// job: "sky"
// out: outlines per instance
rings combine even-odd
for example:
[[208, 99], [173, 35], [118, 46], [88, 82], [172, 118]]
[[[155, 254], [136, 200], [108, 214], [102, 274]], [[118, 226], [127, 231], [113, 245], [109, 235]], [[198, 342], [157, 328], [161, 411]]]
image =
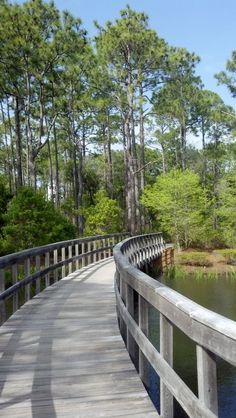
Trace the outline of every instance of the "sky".
[[128, 0], [54, 0], [55, 4], [60, 10], [67, 9], [77, 17], [81, 18], [84, 27], [88, 32], [89, 36], [92, 37], [97, 33], [93, 23], [96, 19], [102, 26], [108, 19], [112, 21], [119, 17], [119, 11], [128, 4], [134, 9], [138, 11], [143, 11], [150, 17], [150, 27], [156, 30], [160, 37], [163, 37], [171, 46], [183, 47], [187, 48], [190, 52], [194, 52], [200, 56], [201, 61], [197, 68], [197, 74], [201, 76], [206, 89], [212, 90], [218, 93], [226, 103], [236, 109], [236, 99], [233, 99], [225, 86], [217, 86], [217, 81], [214, 77], [214, 74], [225, 69], [226, 62], [230, 57], [233, 50], [236, 49], [236, 0]]

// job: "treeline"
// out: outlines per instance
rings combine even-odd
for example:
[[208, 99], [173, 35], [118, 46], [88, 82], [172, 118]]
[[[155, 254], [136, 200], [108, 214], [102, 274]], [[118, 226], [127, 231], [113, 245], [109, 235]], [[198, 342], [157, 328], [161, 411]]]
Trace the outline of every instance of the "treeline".
[[[91, 41], [79, 20], [66, 11], [61, 14], [54, 4], [36, 0], [13, 4], [3, 0], [0, 4], [0, 166], [2, 195], [1, 214], [2, 253], [37, 244], [78, 235], [112, 232], [127, 229], [133, 234], [161, 228], [168, 238], [180, 245], [220, 246], [233, 245], [236, 226], [232, 214], [236, 205], [235, 182], [235, 113], [217, 94], [205, 89], [196, 71], [199, 57], [185, 49], [171, 46], [149, 27], [147, 16], [128, 7], [120, 12], [120, 18], [101, 27], [97, 23], [97, 36]], [[233, 53], [226, 70], [217, 76], [219, 81], [226, 84], [235, 95], [234, 73], [236, 66], [236, 53]], [[62, 226], [57, 234], [51, 235], [42, 228], [41, 236], [36, 239], [30, 235], [31, 223], [49, 225], [52, 218], [58, 219], [51, 229], [56, 231], [56, 224]], [[19, 233], [24, 236], [24, 226], [29, 237], [17, 244], [13, 237]], [[41, 210], [44, 204], [50, 216], [45, 216]], [[36, 211], [38, 216], [28, 216]], [[193, 145], [197, 138], [198, 146]]]

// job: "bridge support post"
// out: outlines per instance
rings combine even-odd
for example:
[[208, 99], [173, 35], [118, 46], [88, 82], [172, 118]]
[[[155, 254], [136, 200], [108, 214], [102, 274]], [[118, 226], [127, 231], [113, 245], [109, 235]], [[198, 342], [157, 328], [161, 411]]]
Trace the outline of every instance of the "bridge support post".
[[209, 410], [211, 410], [218, 417], [218, 408], [217, 385], [217, 376], [215, 356], [207, 350], [201, 346], [197, 345], [197, 363], [198, 385], [198, 392], [199, 398]]
[[[165, 316], [160, 313], [160, 353], [165, 360], [173, 367], [173, 326]], [[161, 379], [160, 386], [160, 400], [161, 418], [173, 418], [173, 396]]]
[[[138, 310], [139, 326], [143, 333], [147, 336], [148, 336], [148, 304], [146, 300], [140, 295], [139, 294], [138, 303]], [[140, 349], [139, 350], [139, 374], [141, 379], [146, 386], [150, 385], [149, 384], [149, 364], [146, 358]]]

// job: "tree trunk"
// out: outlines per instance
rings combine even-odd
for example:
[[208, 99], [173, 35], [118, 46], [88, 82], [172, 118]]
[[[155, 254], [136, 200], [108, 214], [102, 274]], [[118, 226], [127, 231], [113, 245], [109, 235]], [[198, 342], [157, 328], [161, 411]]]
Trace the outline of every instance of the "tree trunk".
[[16, 96], [15, 99], [15, 124], [16, 144], [16, 188], [17, 188], [21, 187], [23, 183], [22, 168], [22, 151], [21, 130], [21, 123], [20, 119], [21, 111], [21, 107], [20, 100], [18, 96]]

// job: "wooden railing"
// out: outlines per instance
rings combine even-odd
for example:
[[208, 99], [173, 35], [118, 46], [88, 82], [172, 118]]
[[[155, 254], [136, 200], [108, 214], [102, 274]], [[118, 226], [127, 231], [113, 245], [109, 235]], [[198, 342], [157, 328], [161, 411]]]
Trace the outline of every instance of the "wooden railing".
[[[139, 363], [138, 367], [140, 376], [145, 383], [147, 383], [148, 362], [160, 377], [160, 413], [162, 418], [173, 418], [173, 398], [175, 398], [191, 418], [216, 418], [218, 414], [216, 364], [216, 355], [235, 366], [236, 364], [236, 323], [233, 321], [202, 307], [139, 270], [152, 260], [165, 253], [165, 247], [161, 234], [150, 235], [130, 238], [119, 244], [114, 248], [114, 256], [116, 264], [116, 276], [115, 285], [118, 315], [121, 333], [126, 343], [130, 355], [133, 359], [138, 347]], [[198, 397], [194, 394], [173, 369], [173, 326], [177, 327], [189, 337], [196, 345], [197, 363]], [[160, 352], [153, 346], [148, 337], [148, 308], [149, 304], [160, 312]], [[138, 298], [138, 309], [134, 303]], [[138, 311], [138, 316], [134, 311]]]
[[112, 255], [114, 245], [129, 235], [125, 233], [120, 233], [102, 236], [96, 236], [55, 243], [35, 248], [28, 249], [20, 252], [0, 257], [0, 322], [2, 323], [22, 305], [35, 295], [48, 286], [76, 270], [89, 264], [106, 258]]

